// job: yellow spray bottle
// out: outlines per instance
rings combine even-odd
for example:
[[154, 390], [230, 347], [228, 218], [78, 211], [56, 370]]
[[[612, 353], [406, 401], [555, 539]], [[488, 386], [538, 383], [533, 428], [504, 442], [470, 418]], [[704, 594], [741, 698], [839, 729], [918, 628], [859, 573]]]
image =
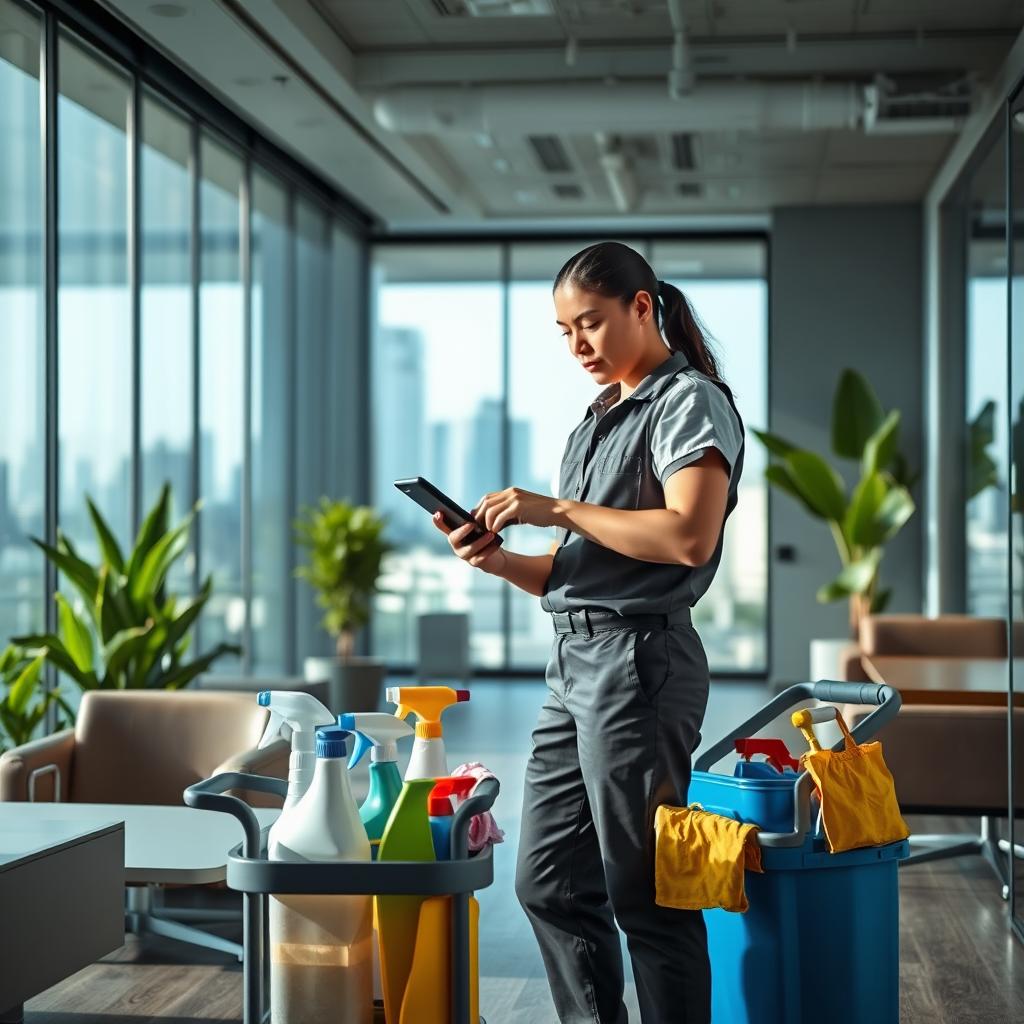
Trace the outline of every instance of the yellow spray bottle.
[[411, 711], [419, 717], [415, 725], [415, 740], [404, 779], [435, 779], [449, 776], [441, 722], [441, 715], [448, 706], [470, 700], [470, 691], [462, 689], [458, 690], [444, 686], [414, 686], [410, 687], [389, 687], [386, 691], [387, 700], [398, 705], [395, 715], [403, 720]]

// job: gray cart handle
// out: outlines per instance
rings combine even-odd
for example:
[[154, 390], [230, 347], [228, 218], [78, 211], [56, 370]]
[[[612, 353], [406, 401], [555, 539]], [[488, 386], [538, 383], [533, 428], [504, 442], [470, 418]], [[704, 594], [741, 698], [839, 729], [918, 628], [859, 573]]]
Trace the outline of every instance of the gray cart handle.
[[[251, 807], [240, 798], [227, 795], [226, 790], [241, 789], [272, 793], [286, 798], [288, 785], [285, 779], [232, 772], [224, 772], [188, 787], [183, 793], [184, 801], [188, 806], [231, 814], [241, 823], [244, 833], [243, 855], [247, 858], [256, 859], [260, 858], [262, 842], [260, 825]], [[451, 832], [451, 858], [455, 860], [468, 858], [468, 837], [471, 820], [475, 815], [489, 811], [501, 790], [497, 778], [487, 778], [478, 782], [472, 795], [461, 802], [454, 814]]]
[[[899, 691], [885, 684], [827, 680], [814, 682], [803, 682], [790, 686], [726, 736], [711, 746], [695, 762], [694, 771], [708, 772], [722, 758], [735, 750], [734, 740], [751, 736], [790, 708], [808, 699], [825, 702], [876, 705], [875, 709], [850, 732], [857, 743], [867, 741], [886, 723], [895, 717], [901, 705]], [[784, 847], [801, 846], [810, 825], [810, 799], [814, 781], [805, 769], [797, 775], [794, 784], [794, 830], [790, 833], [758, 833], [759, 845]], [[836, 752], [845, 748], [845, 736], [830, 748]]]

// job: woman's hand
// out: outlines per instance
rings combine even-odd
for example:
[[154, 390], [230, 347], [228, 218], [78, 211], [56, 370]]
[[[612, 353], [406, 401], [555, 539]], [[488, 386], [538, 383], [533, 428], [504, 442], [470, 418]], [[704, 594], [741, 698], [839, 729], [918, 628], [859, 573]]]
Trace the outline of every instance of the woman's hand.
[[500, 532], [504, 527], [514, 525], [530, 525], [540, 527], [556, 526], [561, 522], [559, 515], [564, 509], [564, 503], [552, 496], [531, 492], [515, 486], [501, 491], [487, 494], [471, 512], [474, 518], [495, 533]]
[[470, 522], [454, 529], [448, 526], [441, 513], [437, 512], [433, 517], [434, 525], [447, 535], [449, 543], [456, 555], [467, 563], [488, 573], [495, 574], [504, 566], [507, 558], [501, 546], [495, 543], [495, 533], [489, 532], [472, 543], [466, 542], [466, 537], [479, 527]]

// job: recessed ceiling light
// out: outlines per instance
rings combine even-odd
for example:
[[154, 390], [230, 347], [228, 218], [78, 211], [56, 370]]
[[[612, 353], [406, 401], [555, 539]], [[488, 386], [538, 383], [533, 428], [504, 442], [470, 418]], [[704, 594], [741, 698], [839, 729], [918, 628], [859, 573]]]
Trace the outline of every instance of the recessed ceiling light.
[[170, 18], [180, 18], [187, 14], [187, 9], [183, 5], [175, 3], [154, 3], [149, 6], [150, 12], [157, 17]]

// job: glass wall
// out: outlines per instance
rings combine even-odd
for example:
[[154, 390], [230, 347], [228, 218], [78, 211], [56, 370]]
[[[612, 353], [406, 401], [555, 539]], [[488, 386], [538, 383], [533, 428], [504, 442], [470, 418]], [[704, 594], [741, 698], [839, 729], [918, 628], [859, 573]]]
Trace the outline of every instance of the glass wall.
[[257, 170], [253, 175], [252, 215], [251, 372], [252, 555], [252, 655], [254, 669], [258, 675], [286, 662], [286, 608], [291, 589], [280, 585], [289, 575], [289, 498], [288, 475], [290, 440], [288, 426], [290, 368], [289, 337], [290, 311], [288, 307], [290, 240], [287, 191], [270, 175]]
[[[595, 387], [567, 355], [554, 318], [550, 284], [565, 259], [594, 240], [583, 238], [557, 242], [492, 244], [381, 244], [374, 249], [372, 262], [374, 311], [372, 346], [373, 501], [390, 517], [390, 537], [399, 548], [390, 558], [374, 621], [374, 650], [392, 664], [414, 663], [417, 615], [432, 610], [464, 611], [470, 616], [472, 656], [476, 668], [527, 672], [543, 666], [550, 649], [550, 622], [537, 599], [452, 557], [447, 541], [420, 509], [392, 486], [400, 476], [424, 475], [469, 509], [486, 493], [513, 485], [551, 495], [567, 436], [587, 412]], [[686, 289], [716, 339], [725, 377], [751, 423], [767, 420], [767, 295], [764, 242], [624, 241], [648, 256], [660, 275]], [[750, 450], [732, 536], [743, 538], [724, 559], [714, 586], [694, 610], [714, 672], [762, 672], [766, 669], [767, 510], [761, 453]], [[554, 532], [513, 526], [505, 532], [510, 549], [525, 554], [546, 554]]]
[[429, 611], [463, 611], [470, 615], [473, 662], [480, 667], [501, 667], [505, 664], [502, 581], [473, 570], [452, 557], [447, 540], [426, 515], [392, 485], [397, 477], [425, 476], [470, 509], [487, 493], [505, 486], [502, 466], [503, 396], [503, 294], [499, 246], [384, 246], [377, 250], [373, 265], [375, 314], [372, 343], [374, 504], [390, 519], [389, 539], [400, 548], [390, 559], [381, 587], [392, 592], [377, 597], [374, 631], [375, 650], [393, 664], [414, 661], [417, 614]]
[[[193, 213], [191, 162], [191, 127], [186, 118], [147, 93], [142, 100], [140, 160], [140, 234], [139, 245], [140, 273], [140, 500], [143, 517], [156, 500], [165, 482], [170, 485], [172, 521], [177, 522], [194, 502], [194, 345], [192, 289], [191, 228]], [[172, 589], [188, 591], [191, 587], [195, 561], [195, 549], [173, 565], [169, 580]]]
[[[245, 634], [246, 610], [242, 587], [242, 541], [245, 351], [245, 320], [241, 234], [243, 163], [238, 155], [204, 134], [200, 144], [200, 358], [200, 481], [204, 504], [199, 531], [201, 572], [213, 575], [214, 590], [199, 633], [204, 646], [219, 642], [241, 643]], [[238, 667], [230, 657], [216, 663], [221, 670], [234, 673]]]
[[1007, 419], [1007, 269], [1005, 223], [1005, 131], [1000, 123], [999, 130], [987, 139], [985, 156], [973, 172], [967, 186], [967, 252], [965, 408], [967, 422], [965, 460], [965, 550], [966, 612], [974, 615], [1006, 616], [1008, 454]]
[[42, 169], [42, 150], [39, 118], [41, 95], [39, 80], [42, 19], [17, 6], [0, 3], [0, 166], [0, 367], [0, 402], [5, 420], [0, 435], [0, 648], [9, 636], [36, 630], [44, 625], [44, 581], [42, 556], [27, 538], [44, 536], [45, 491], [44, 276]]
[[84, 501], [87, 495], [99, 506], [116, 536], [127, 537], [131, 527], [132, 438], [132, 359], [131, 298], [128, 275], [128, 148], [127, 125], [131, 86], [128, 77], [80, 44], [62, 34], [59, 45], [58, 158], [59, 289], [58, 296], [58, 333], [59, 517], [64, 530], [79, 541], [79, 553], [90, 557], [99, 554]]
[[[0, 433], [0, 648], [14, 635], [41, 631], [53, 617], [43, 557], [29, 540], [64, 531], [85, 558], [99, 556], [84, 497], [92, 497], [124, 549], [133, 539], [136, 511], [146, 512], [166, 482], [171, 484], [175, 521], [200, 501], [192, 547], [170, 578], [171, 589], [186, 599], [211, 575], [214, 590], [191, 646], [202, 653], [224, 639], [244, 646], [241, 658], [215, 661], [214, 671], [271, 676], [297, 670], [293, 522], [299, 500], [338, 494], [337, 480], [362, 478], [356, 450], [329, 437], [326, 403], [350, 404], [356, 382], [342, 373], [362, 326], [362, 286], [365, 243], [353, 210], [270, 143], [260, 139], [258, 164], [250, 148], [253, 130], [225, 115], [201, 125], [186, 93], [169, 99], [156, 72], [161, 58], [149, 50], [144, 70], [127, 67], [74, 35], [74, 10], [58, 15], [47, 5], [0, 0], [0, 391], [6, 422]], [[311, 615], [304, 650], [325, 641]], [[329, 443], [346, 466], [330, 465], [325, 452]], [[344, 309], [331, 304], [332, 292], [349, 295]], [[48, 281], [49, 258], [56, 257], [56, 274]], [[56, 106], [53, 132], [44, 115]], [[52, 92], [43, 80], [55, 68]]]

